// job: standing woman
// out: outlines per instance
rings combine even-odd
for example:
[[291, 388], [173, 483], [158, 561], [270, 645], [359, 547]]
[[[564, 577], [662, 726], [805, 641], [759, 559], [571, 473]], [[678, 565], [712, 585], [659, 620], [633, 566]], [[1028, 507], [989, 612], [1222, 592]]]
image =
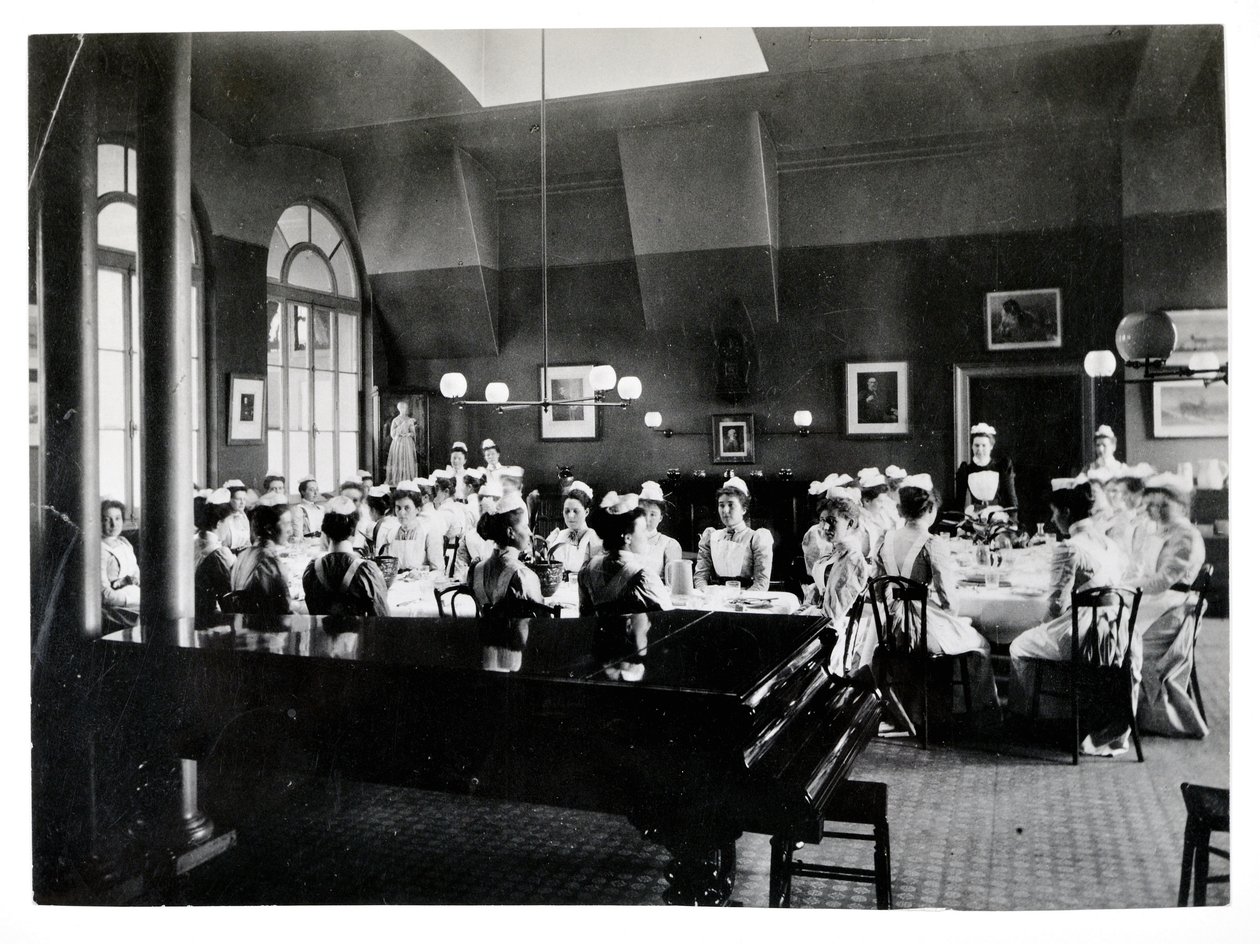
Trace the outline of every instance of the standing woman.
[[398, 483], [394, 493], [394, 507], [399, 526], [391, 545], [391, 552], [398, 560], [398, 572], [428, 568], [443, 570], [443, 541], [442, 530], [435, 526], [430, 528], [420, 513], [425, 504], [426, 494], [431, 503], [431, 491], [412, 480], [405, 480]]
[[289, 600], [289, 576], [279, 554], [280, 549], [289, 542], [292, 532], [291, 513], [282, 496], [270, 495], [260, 500], [254, 511], [254, 522], [257, 539], [256, 543], [239, 553], [231, 572], [231, 587], [233, 591], [243, 591], [244, 601], [236, 606], [237, 611], [254, 613], [285, 614], [291, 612]]
[[677, 540], [659, 531], [660, 524], [663, 520], [667, 503], [660, 485], [652, 480], [642, 483], [638, 497], [640, 506], [645, 511], [645, 548], [638, 554], [648, 571], [663, 579], [669, 563], [682, 557], [681, 546]]
[[250, 522], [245, 512], [246, 496], [246, 486], [238, 479], [230, 479], [223, 487], [229, 494], [229, 512], [220, 522], [217, 530], [221, 543], [237, 554], [251, 544], [250, 530]]
[[1110, 426], [1105, 424], [1099, 426], [1094, 435], [1094, 444], [1095, 458], [1083, 471], [1087, 475], [1092, 471], [1099, 471], [1108, 473], [1108, 478], [1120, 475], [1125, 466], [1115, 455], [1117, 442], [1115, 434]]
[[231, 570], [236, 558], [232, 551], [223, 545], [217, 533], [218, 523], [231, 513], [229, 492], [225, 489], [217, 489], [207, 495], [194, 498], [194, 521], [198, 530], [194, 546], [194, 589], [195, 611], [198, 616], [218, 613], [220, 598], [231, 590]]
[[397, 414], [391, 422], [389, 431], [391, 440], [386, 469], [386, 481], [399, 483], [414, 479], [418, 473], [416, 458], [416, 442], [417, 424], [415, 419], [411, 416], [408, 402], [400, 399], [396, 405]]
[[759, 591], [768, 591], [773, 557], [773, 538], [766, 528], [753, 529], [744, 521], [751, 501], [747, 484], [738, 476], [731, 476], [717, 492], [718, 514], [722, 529], [706, 528], [699, 542], [695, 581], [696, 588], [702, 589], [710, 584], [720, 585], [729, 580], [739, 580], [744, 588]]
[[481, 536], [494, 546], [487, 558], [474, 563], [469, 573], [468, 584], [485, 615], [528, 615], [529, 605], [543, 603], [539, 577], [522, 561], [522, 552], [529, 548], [531, 539], [526, 508], [519, 494], [510, 494], [498, 500], [493, 513], [483, 516], [477, 528]]
[[[977, 423], [970, 428], [971, 458], [959, 466], [955, 479], [955, 503], [958, 509], [964, 511], [973, 506], [977, 511], [990, 504], [1016, 509], [1018, 504], [1012, 460], [995, 458], [996, 429], [987, 423]], [[981, 501], [970, 492], [969, 477], [977, 472], [996, 472], [998, 476], [997, 492], [992, 501]]]
[[586, 524], [594, 493], [588, 484], [575, 480], [564, 493], [562, 509], [564, 528], [556, 528], [545, 538], [548, 556], [561, 562], [567, 574], [577, 574], [591, 555], [590, 548], [594, 533]]
[[467, 496], [467, 488], [464, 477], [467, 471], [467, 445], [461, 441], [457, 441], [452, 444], [449, 459], [449, 465], [446, 470], [448, 476], [454, 480], [455, 486], [454, 497], [462, 502]]
[[102, 602], [102, 614], [105, 625], [112, 628], [135, 626], [139, 620], [141, 595], [138, 564], [132, 544], [122, 535], [125, 507], [121, 501], [107, 499], [101, 502], [102, 536], [101, 560]]
[[632, 494], [620, 495], [610, 492], [592, 514], [592, 522], [604, 549], [583, 566], [578, 578], [580, 615], [624, 615], [673, 609], [670, 597], [660, 577], [644, 565], [642, 556], [647, 546], [646, 512], [640, 505], [639, 496]]

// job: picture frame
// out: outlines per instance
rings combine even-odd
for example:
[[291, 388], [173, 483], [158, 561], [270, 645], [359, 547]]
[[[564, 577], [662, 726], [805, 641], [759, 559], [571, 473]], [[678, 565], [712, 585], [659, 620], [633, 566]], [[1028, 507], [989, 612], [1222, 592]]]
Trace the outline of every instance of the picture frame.
[[755, 427], [754, 416], [750, 413], [725, 413], [711, 415], [711, 431], [712, 463], [717, 464], [749, 464], [755, 462], [756, 456]]
[[1228, 308], [1214, 309], [1184, 309], [1167, 311], [1177, 330], [1177, 342], [1167, 362], [1168, 366], [1187, 366], [1193, 353], [1215, 353], [1221, 363], [1228, 363]]
[[989, 351], [1062, 348], [1062, 314], [1061, 291], [1057, 288], [1027, 290], [992, 292], [986, 293], [984, 308], [987, 347]]
[[228, 445], [259, 444], [265, 442], [267, 413], [265, 376], [257, 374], [230, 373], [228, 387], [228, 410], [227, 441]]
[[[545, 411], [539, 407], [539, 436], [541, 441], [594, 441], [600, 438], [600, 409], [589, 403], [566, 406], [554, 406]], [[545, 368], [539, 364], [540, 399], [593, 399], [594, 391], [589, 380], [594, 364], [551, 364]]]
[[909, 361], [881, 361], [877, 362], [851, 362], [846, 364], [845, 378], [846, 434], [850, 436], [879, 437], [908, 436], [910, 428]]
[[1222, 438], [1228, 436], [1228, 386], [1223, 383], [1204, 384], [1201, 380], [1158, 381], [1152, 385], [1153, 438]]

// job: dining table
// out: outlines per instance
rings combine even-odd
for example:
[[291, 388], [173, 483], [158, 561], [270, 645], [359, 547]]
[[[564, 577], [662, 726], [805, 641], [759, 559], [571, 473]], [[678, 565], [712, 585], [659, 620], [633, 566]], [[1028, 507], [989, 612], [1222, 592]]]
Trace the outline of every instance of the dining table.
[[993, 644], [1006, 646], [1023, 632], [1045, 620], [1049, 601], [1052, 557], [1054, 548], [1052, 543], [993, 551], [987, 549], [988, 562], [976, 545], [968, 541], [950, 540], [948, 549], [954, 561], [958, 585], [957, 615], [970, 618], [977, 630]]

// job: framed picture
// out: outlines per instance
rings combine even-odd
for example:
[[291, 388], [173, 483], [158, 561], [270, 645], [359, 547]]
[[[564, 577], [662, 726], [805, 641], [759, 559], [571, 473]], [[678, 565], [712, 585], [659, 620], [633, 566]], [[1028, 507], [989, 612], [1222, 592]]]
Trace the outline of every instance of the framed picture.
[[265, 379], [262, 375], [231, 373], [229, 377], [228, 431], [227, 444], [244, 444], [263, 443], [265, 434], [266, 410], [266, 390]]
[[1228, 362], [1228, 309], [1186, 309], [1167, 311], [1177, 330], [1177, 343], [1167, 363], [1171, 366], [1187, 366], [1192, 354], [1206, 352], [1215, 353], [1222, 364]]
[[[588, 403], [554, 406], [547, 411], [540, 409], [540, 440], [595, 440], [599, 438], [599, 409]], [[595, 394], [589, 379], [593, 364], [551, 364], [546, 370], [540, 365], [540, 397], [555, 401], [591, 398]]]
[[755, 434], [754, 419], [751, 413], [719, 414], [712, 416], [712, 461], [716, 464], [739, 464], [755, 462]]
[[901, 436], [909, 434], [909, 404], [908, 361], [846, 363], [846, 431], [848, 435], [865, 436]]
[[1059, 288], [987, 293], [985, 299], [986, 336], [988, 350], [1013, 350], [1039, 348], [1058, 348], [1062, 346], [1061, 294]]
[[1224, 437], [1228, 435], [1228, 385], [1218, 382], [1207, 386], [1200, 380], [1178, 380], [1153, 383], [1153, 435], [1157, 438], [1189, 438]]

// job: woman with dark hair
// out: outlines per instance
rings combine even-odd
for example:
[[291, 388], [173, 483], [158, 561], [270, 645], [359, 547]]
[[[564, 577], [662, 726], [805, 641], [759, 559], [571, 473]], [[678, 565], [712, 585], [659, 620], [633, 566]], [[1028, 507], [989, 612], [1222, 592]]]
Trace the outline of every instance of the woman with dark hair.
[[567, 574], [576, 574], [592, 555], [591, 546], [594, 533], [586, 524], [594, 493], [590, 486], [580, 481], [574, 481], [564, 493], [562, 511], [565, 527], [553, 529], [546, 539], [547, 555], [561, 562]]
[[[815, 592], [823, 610], [841, 641], [838, 654], [843, 654], [848, 613], [854, 602], [865, 590], [871, 569], [862, 551], [859, 534], [861, 509], [850, 489], [833, 488], [818, 505], [820, 533], [830, 549], [811, 569]], [[870, 660], [867, 649], [873, 649], [873, 642], [860, 637], [851, 648], [855, 656], [864, 652], [865, 658], [856, 659], [855, 664]], [[843, 673], [849, 666], [836, 666]]]
[[385, 485], [375, 485], [369, 488], [365, 501], [370, 519], [367, 546], [369, 556], [378, 557], [386, 552], [399, 527], [399, 523], [393, 512], [394, 508], [393, 495]]
[[522, 561], [522, 553], [530, 547], [531, 536], [526, 508], [519, 494], [511, 494], [498, 500], [492, 513], [483, 516], [478, 523], [478, 533], [494, 547], [488, 557], [473, 564], [468, 573], [468, 584], [485, 615], [514, 616], [530, 615], [531, 605], [543, 603], [539, 577]]
[[279, 550], [288, 543], [292, 534], [291, 512], [281, 495], [272, 494], [262, 497], [254, 510], [254, 526], [257, 537], [256, 543], [239, 553], [231, 572], [231, 590], [241, 591], [246, 600], [236, 606], [238, 610], [276, 614], [290, 613], [289, 592], [289, 576], [279, 555]]
[[711, 584], [720, 585], [729, 580], [739, 580], [743, 587], [757, 591], [768, 591], [773, 557], [773, 539], [767, 528], [752, 529], [744, 522], [750, 503], [748, 485], [738, 476], [731, 476], [717, 492], [718, 514], [722, 529], [707, 528], [700, 538], [695, 575], [695, 587], [701, 589]]
[[859, 521], [859, 538], [863, 554], [871, 558], [887, 532], [899, 526], [901, 522], [891, 498], [891, 491], [885, 476], [875, 467], [860, 470], [858, 481], [861, 498], [861, 513]]
[[466, 476], [470, 489], [476, 484], [476, 490], [471, 490], [468, 495], [469, 505], [475, 516], [461, 536], [457, 549], [453, 577], [462, 581], [467, 579], [470, 569], [476, 561], [487, 559], [493, 551], [491, 543], [480, 534], [480, 522], [488, 515], [494, 514], [497, 504], [503, 497], [501, 488], [497, 481], [489, 481], [472, 476]]
[[653, 481], [642, 482], [639, 503], [645, 513], [646, 534], [645, 539], [645, 549], [640, 553], [640, 557], [648, 570], [663, 579], [669, 563], [682, 557], [681, 546], [677, 540], [659, 531], [659, 526], [665, 515], [665, 509], [668, 503], [659, 484]]
[[[977, 510], [993, 504], [1003, 507], [1018, 508], [1013, 465], [1009, 458], [1003, 459], [994, 455], [996, 440], [996, 429], [983, 421], [972, 426], [970, 430], [971, 458], [959, 466], [955, 478], [955, 505], [959, 511], [966, 511], [970, 506]], [[983, 491], [985, 482], [996, 485], [993, 497], [988, 499], [977, 497], [972, 490], [973, 484]], [[996, 476], [996, 481], [987, 475], [984, 480], [973, 480], [972, 476], [978, 473], [990, 473]]]
[[467, 496], [467, 485], [465, 479], [467, 472], [467, 457], [468, 449], [466, 444], [461, 441], [457, 441], [452, 444], [449, 456], [449, 464], [446, 470], [447, 476], [454, 481], [454, 497], [462, 502]]
[[194, 588], [195, 610], [198, 616], [218, 613], [220, 598], [231, 590], [231, 570], [237, 558], [230, 549], [223, 546], [217, 532], [218, 524], [231, 513], [229, 492], [225, 489], [217, 489], [206, 495], [199, 495], [194, 500], [194, 522], [198, 532], [194, 543]]
[[434, 492], [434, 510], [438, 519], [445, 528], [443, 534], [444, 540], [457, 541], [467, 527], [468, 518], [465, 512], [466, 506], [455, 497], [455, 480], [448, 471], [434, 471], [431, 476]]
[[240, 479], [231, 479], [222, 487], [229, 493], [230, 499], [229, 513], [218, 524], [218, 535], [223, 545], [238, 554], [250, 545], [251, 541], [250, 521], [245, 512], [247, 489]]
[[100, 569], [102, 585], [102, 615], [106, 625], [112, 627], [137, 625], [140, 611], [140, 575], [134, 549], [122, 533], [125, 506], [120, 501], [108, 499], [101, 502], [102, 538]]
[[389, 608], [385, 578], [376, 563], [364, 558], [355, 551], [352, 543], [358, 519], [358, 510], [352, 499], [338, 495], [327, 503], [321, 525], [324, 542], [328, 549], [326, 553], [309, 564], [302, 578], [308, 613], [315, 615], [389, 616]]
[[590, 517], [604, 549], [583, 567], [578, 577], [579, 611], [581, 615], [622, 615], [673, 609], [669, 594], [659, 576], [645, 567], [640, 556], [646, 549], [646, 513], [635, 494], [618, 495], [610, 491]]
[[420, 513], [426, 502], [431, 503], [432, 493], [428, 486], [419, 484], [411, 480], [405, 480], [397, 484], [394, 493], [394, 507], [399, 526], [390, 546], [390, 553], [398, 559], [398, 569], [400, 573], [411, 570], [435, 569], [439, 571], [444, 569], [442, 529], [425, 520]]

